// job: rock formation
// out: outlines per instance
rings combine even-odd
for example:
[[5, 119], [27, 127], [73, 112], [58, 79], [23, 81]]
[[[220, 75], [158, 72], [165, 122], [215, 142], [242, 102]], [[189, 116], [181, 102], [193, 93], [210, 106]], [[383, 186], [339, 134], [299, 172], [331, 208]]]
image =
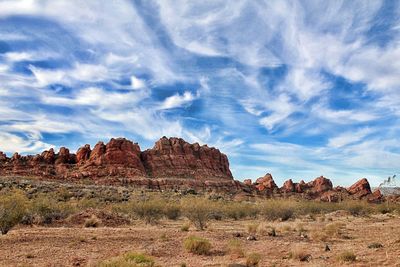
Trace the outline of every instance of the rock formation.
[[346, 190], [352, 195], [355, 195], [359, 197], [363, 197], [372, 193], [370, 185], [367, 179], [365, 178], [362, 179], [358, 181]]
[[201, 146], [197, 143], [190, 144], [179, 138], [168, 138], [164, 137], [155, 143], [153, 148], [142, 152], [138, 144], [123, 138], [111, 139], [106, 145], [102, 142], [97, 143], [93, 149], [88, 145], [79, 148], [76, 154], [72, 154], [67, 148], [61, 147], [57, 154], [53, 148], [34, 156], [22, 156], [16, 153], [11, 158], [7, 158], [5, 154], [0, 151], [0, 175], [7, 175], [36, 176], [45, 178], [74, 179], [90, 178], [94, 180], [105, 178], [111, 181], [115, 178], [121, 179], [152, 178], [175, 178], [205, 180], [216, 179], [233, 181], [229, 166], [228, 158], [217, 149], [208, 147], [207, 145]]
[[278, 189], [278, 187], [275, 183], [271, 174], [269, 173], [268, 172], [265, 176], [261, 177], [256, 180], [255, 185], [258, 191], [269, 191], [271, 192], [277, 189]]
[[371, 202], [380, 202], [384, 198], [379, 190], [372, 193], [367, 179], [362, 179], [348, 188], [338, 187], [333, 188], [332, 182], [328, 179], [321, 176], [307, 183], [302, 180], [298, 183], [287, 180], [280, 189], [274, 181], [272, 175], [268, 173], [264, 176], [259, 178], [253, 183], [251, 179], [246, 179], [243, 183], [233, 180], [227, 156], [215, 148], [211, 148], [206, 145], [201, 146], [197, 143], [190, 144], [180, 138], [169, 138], [163, 137], [155, 143], [153, 148], [143, 151], [142, 152], [138, 144], [123, 138], [111, 139], [106, 145], [102, 142], [97, 143], [92, 150], [89, 144], [78, 149], [76, 154], [70, 153], [69, 148], [61, 147], [57, 154], [52, 148], [36, 155], [22, 156], [16, 152], [10, 159], [0, 151], [0, 176], [38, 177], [42, 179], [50, 179], [80, 182], [87, 179], [96, 184], [123, 185], [129, 185], [152, 190], [191, 190], [227, 192], [245, 196], [254, 195], [265, 196], [300, 197], [304, 199], [314, 199], [331, 202], [341, 201], [347, 199], [365, 199]]
[[192, 178], [198, 179], [207, 178], [219, 178], [233, 180], [229, 167], [229, 163], [226, 155], [222, 154], [217, 148], [209, 148], [207, 145], [201, 146], [197, 143], [193, 144], [189, 144], [180, 138], [168, 138], [164, 137], [157, 141], [153, 148], [147, 150], [142, 153], [142, 159], [148, 175], [151, 177], [169, 177]]

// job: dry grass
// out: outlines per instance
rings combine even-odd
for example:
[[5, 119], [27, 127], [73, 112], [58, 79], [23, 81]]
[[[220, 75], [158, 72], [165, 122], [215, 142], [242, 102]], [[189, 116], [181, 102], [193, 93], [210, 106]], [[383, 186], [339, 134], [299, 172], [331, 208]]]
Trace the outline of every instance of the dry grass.
[[338, 261], [343, 262], [355, 262], [357, 257], [356, 256], [354, 253], [355, 252], [350, 251], [346, 251], [344, 252], [343, 252], [337, 257]]
[[235, 239], [231, 239], [230, 241], [229, 239], [227, 246], [229, 254], [234, 258], [239, 258], [244, 257], [245, 253], [244, 254], [243, 243], [241, 240]]
[[260, 261], [261, 261], [261, 254], [257, 253], [249, 253], [246, 257], [246, 266], [258, 266]]
[[84, 226], [88, 228], [90, 227], [95, 228], [100, 226], [101, 222], [101, 220], [100, 220], [94, 215], [91, 216], [91, 217], [85, 220], [84, 225]]
[[184, 241], [184, 248], [189, 252], [199, 255], [207, 255], [209, 254], [212, 247], [210, 242], [207, 239], [195, 236], [188, 236]]
[[311, 230], [311, 237], [313, 240], [322, 241], [326, 241], [330, 240], [334, 238], [343, 238], [347, 237], [343, 235], [343, 232], [347, 225], [343, 222], [331, 222], [333, 223], [329, 223], [322, 227], [320, 226], [316, 227]]
[[155, 262], [153, 258], [149, 256], [142, 253], [130, 252], [128, 252], [121, 256], [109, 259], [101, 262], [97, 264], [97, 267], [151, 267], [155, 266]]
[[310, 261], [311, 259], [311, 254], [306, 251], [305, 249], [299, 246], [296, 246], [289, 254], [289, 258], [295, 260], [302, 261]]

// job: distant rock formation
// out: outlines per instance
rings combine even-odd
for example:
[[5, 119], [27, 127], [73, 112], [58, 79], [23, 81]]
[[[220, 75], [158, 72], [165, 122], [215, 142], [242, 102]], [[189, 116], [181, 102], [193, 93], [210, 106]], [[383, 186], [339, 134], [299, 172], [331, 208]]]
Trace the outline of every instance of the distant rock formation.
[[33, 176], [48, 178], [75, 179], [90, 178], [95, 179], [108, 178], [122, 178], [126, 179], [141, 178], [178, 178], [204, 180], [213, 179], [233, 180], [227, 156], [215, 148], [211, 148], [206, 145], [201, 146], [197, 143], [190, 144], [180, 138], [168, 138], [164, 137], [155, 143], [153, 148], [142, 152], [138, 144], [124, 138], [111, 139], [107, 144], [99, 141], [91, 151], [90, 145], [86, 145], [78, 149], [77, 154], [71, 154], [67, 148], [61, 147], [58, 153], [51, 149], [34, 156], [22, 156], [16, 153], [10, 158], [0, 151], [0, 175], [10, 175]]
[[152, 148], [142, 152], [138, 144], [124, 138], [111, 139], [108, 143], [98, 142], [93, 149], [88, 145], [79, 148], [76, 154], [70, 153], [69, 148], [61, 147], [58, 153], [50, 149], [34, 156], [22, 156], [16, 153], [10, 158], [0, 151], [0, 176], [10, 176], [37, 177], [41, 179], [49, 179], [78, 182], [88, 180], [96, 184], [123, 185], [129, 185], [152, 190], [182, 190], [217, 191], [248, 196], [273, 197], [298, 197], [330, 202], [335, 202], [347, 199], [365, 199], [371, 202], [382, 202], [383, 196], [379, 190], [372, 192], [367, 179], [363, 178], [348, 188], [334, 187], [329, 179], [321, 176], [307, 183], [302, 180], [297, 184], [290, 179], [284, 182], [283, 186], [279, 189], [270, 173], [257, 179], [253, 184], [251, 179], [246, 179], [243, 183], [233, 180], [227, 156], [215, 148], [205, 145], [201, 146], [197, 143], [191, 144], [180, 138], [173, 138], [161, 137]]
[[198, 179], [207, 178], [233, 179], [231, 172], [229, 168], [229, 164], [227, 156], [215, 148], [209, 148], [207, 145], [201, 146], [198, 143], [190, 144], [180, 138], [169, 138], [163, 137], [155, 143], [154, 147], [143, 152], [142, 151], [141, 157], [149, 177], [154, 177], [158, 178], [169, 177], [192, 178]]

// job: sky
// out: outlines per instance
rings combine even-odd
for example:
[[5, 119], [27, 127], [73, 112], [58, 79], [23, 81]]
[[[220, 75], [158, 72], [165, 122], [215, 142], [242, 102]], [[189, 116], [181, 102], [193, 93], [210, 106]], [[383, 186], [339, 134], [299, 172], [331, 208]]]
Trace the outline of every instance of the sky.
[[162, 136], [181, 137], [188, 141], [215, 146], [228, 155], [235, 179], [256, 178], [271, 172], [278, 184], [289, 178], [308, 181], [322, 175], [331, 179], [335, 185], [349, 185], [363, 177], [367, 177], [372, 185], [377, 185], [385, 178], [400, 171], [400, 1], [356, 1], [324, 0], [284, 1], [156, 0], [134, 1], [112, 0], [0, 0], [0, 150], [10, 155], [16, 151], [25, 154], [35, 154], [51, 147], [67, 146], [73, 151], [87, 143], [94, 145], [100, 140], [107, 141], [112, 137], [125, 137], [139, 143], [143, 150], [149, 148]]

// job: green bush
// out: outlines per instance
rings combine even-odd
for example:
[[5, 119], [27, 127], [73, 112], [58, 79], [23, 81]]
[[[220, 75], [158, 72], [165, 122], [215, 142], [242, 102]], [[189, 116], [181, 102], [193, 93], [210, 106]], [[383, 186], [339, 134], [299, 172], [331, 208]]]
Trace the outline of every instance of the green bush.
[[51, 224], [54, 220], [58, 220], [63, 219], [67, 217], [75, 211], [74, 207], [68, 202], [59, 202], [47, 196], [40, 195], [35, 198], [31, 200], [31, 203], [29, 207], [29, 216], [33, 217], [36, 223], [41, 224]]
[[184, 241], [184, 248], [189, 252], [199, 255], [205, 255], [209, 254], [212, 247], [209, 241], [206, 239], [195, 236], [188, 236]]
[[5, 235], [16, 225], [21, 221], [26, 213], [27, 204], [27, 200], [25, 196], [18, 192], [12, 192], [7, 195], [0, 196], [0, 230], [1, 234]]
[[180, 217], [181, 213], [181, 209], [179, 204], [175, 203], [167, 203], [164, 208], [163, 212], [166, 217], [171, 220], [176, 220]]
[[132, 203], [132, 209], [134, 214], [141, 219], [143, 219], [146, 223], [151, 224], [156, 224], [162, 218], [164, 209], [164, 204], [162, 201], [158, 200], [148, 200], [144, 201], [141, 201], [137, 203]]
[[99, 267], [151, 267], [155, 266], [155, 263], [153, 258], [149, 256], [142, 253], [130, 252], [129, 252], [125, 254], [124, 255], [103, 261], [96, 265]]
[[213, 201], [208, 200], [200, 198], [191, 198], [189, 199], [184, 199], [181, 203], [184, 215], [193, 223], [198, 230], [204, 230], [210, 217], [210, 215], [213, 211], [214, 207], [214, 205]]
[[282, 201], [270, 200], [272, 201], [267, 201], [263, 204], [262, 209], [262, 215], [268, 220], [272, 220], [270, 221], [281, 219], [279, 220], [285, 221], [289, 219], [294, 217], [295, 209], [295, 207], [292, 202], [286, 201]]

